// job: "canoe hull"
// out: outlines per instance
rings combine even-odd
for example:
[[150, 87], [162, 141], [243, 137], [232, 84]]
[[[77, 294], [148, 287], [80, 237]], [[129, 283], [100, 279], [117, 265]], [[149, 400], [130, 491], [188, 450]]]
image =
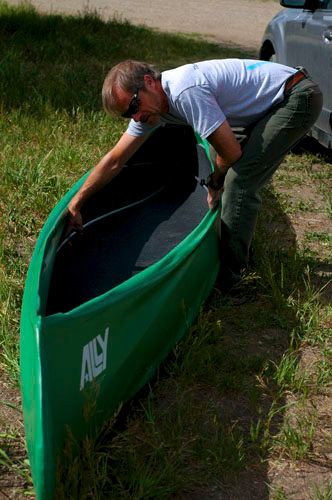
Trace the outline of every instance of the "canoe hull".
[[29, 456], [38, 499], [51, 499], [54, 494], [56, 462], [70, 433], [77, 441], [86, 435], [94, 436], [102, 424], [114, 414], [120, 404], [131, 398], [149, 379], [166, 356], [191, 325], [213, 285], [218, 268], [218, 252], [217, 213], [207, 212], [200, 224], [179, 244], [159, 261], [105, 293], [68, 311], [47, 315], [43, 293], [47, 295], [56, 251], [62, 231], [65, 206], [78, 188], [79, 183], [52, 213], [40, 236], [31, 263], [25, 289], [21, 320], [21, 374], [24, 416]]

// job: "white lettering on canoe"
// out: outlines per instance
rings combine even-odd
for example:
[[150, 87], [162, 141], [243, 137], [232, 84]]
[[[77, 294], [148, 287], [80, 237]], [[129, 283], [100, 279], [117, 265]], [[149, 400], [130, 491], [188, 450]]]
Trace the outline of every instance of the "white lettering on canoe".
[[87, 344], [83, 348], [82, 361], [81, 372], [80, 387], [82, 391], [86, 382], [90, 382], [96, 377], [102, 373], [106, 369], [107, 357], [107, 346], [109, 331], [109, 326], [105, 330], [104, 338], [100, 335], [97, 336]]

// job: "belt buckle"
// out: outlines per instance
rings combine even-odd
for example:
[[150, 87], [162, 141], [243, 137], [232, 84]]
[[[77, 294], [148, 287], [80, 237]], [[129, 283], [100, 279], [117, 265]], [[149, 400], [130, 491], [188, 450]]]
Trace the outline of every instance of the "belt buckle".
[[306, 76], [304, 77], [309, 77], [309, 74], [307, 70], [302, 66], [298, 66], [294, 68], [299, 72], [303, 73]]

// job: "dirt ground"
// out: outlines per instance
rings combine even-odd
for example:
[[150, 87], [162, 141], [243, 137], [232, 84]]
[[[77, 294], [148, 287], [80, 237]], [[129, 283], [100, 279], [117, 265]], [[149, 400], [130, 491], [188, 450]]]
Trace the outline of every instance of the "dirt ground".
[[[114, 17], [124, 20], [128, 20], [136, 24], [144, 24], [148, 26], [171, 32], [197, 33], [208, 39], [218, 42], [225, 42], [244, 47], [258, 50], [266, 26], [269, 21], [281, 8], [277, 0], [187, 0], [183, 3], [176, 0], [147, 0], [143, 1], [119, 0], [30, 0], [31, 4], [41, 11], [47, 12], [73, 14], [81, 13], [85, 11], [97, 11], [105, 20]], [[19, 4], [22, 0], [7, 0], [8, 4]]]
[[[97, 11], [105, 20], [114, 17], [171, 32], [196, 33], [208, 39], [218, 42], [231, 44], [258, 51], [263, 33], [267, 23], [281, 9], [277, 0], [186, 0], [185, 4], [176, 0], [149, 0], [143, 1], [120, 0], [29, 0], [35, 7], [44, 12], [75, 14], [87, 11]], [[200, 498], [210, 498], [214, 500], [247, 498], [254, 500], [278, 499], [287, 498], [294, 500], [305, 500], [313, 498], [307, 490], [313, 483], [326, 484], [331, 477], [332, 463], [332, 455], [330, 446], [323, 454], [318, 449], [317, 456], [325, 458], [309, 464], [301, 463], [295, 465], [290, 460], [272, 461], [268, 464], [268, 470], [262, 478], [259, 471], [245, 471], [231, 490], [216, 493], [210, 492], [199, 493], [197, 497], [192, 495], [186, 500], [194, 500]], [[1, 398], [9, 403], [0, 414], [0, 432], [5, 423], [9, 439], [14, 440], [20, 455], [24, 449], [21, 433], [16, 431], [23, 428], [22, 420], [16, 409], [20, 406], [20, 396], [18, 392], [13, 392], [9, 383], [2, 377], [0, 388]], [[331, 393], [327, 392], [324, 396], [313, 400], [318, 416], [327, 423], [321, 426], [321, 434], [314, 442], [314, 448], [323, 442], [325, 447], [330, 440], [325, 436], [331, 436]], [[11, 476], [3, 477], [0, 483], [0, 499], [14, 498], [18, 500], [31, 497], [21, 492], [27, 485], [25, 476], [21, 474], [15, 479], [15, 485], [20, 492], [13, 491]], [[293, 218], [292, 223], [299, 240], [304, 228], [311, 223], [305, 220], [301, 226], [300, 220]], [[318, 231], [326, 227], [330, 221], [325, 214], [324, 220], [319, 219], [311, 229]], [[20, 0], [7, 0], [7, 4], [20, 4]], [[317, 193], [310, 192], [310, 199], [317, 199]], [[268, 493], [265, 483], [268, 479], [271, 488]], [[13, 427], [7, 423], [16, 423]], [[306, 185], [310, 185], [309, 178]], [[306, 359], [303, 352], [302, 359]]]

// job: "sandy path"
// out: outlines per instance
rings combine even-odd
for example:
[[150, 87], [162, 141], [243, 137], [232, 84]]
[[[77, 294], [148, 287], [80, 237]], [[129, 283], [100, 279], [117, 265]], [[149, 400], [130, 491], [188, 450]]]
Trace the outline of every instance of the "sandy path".
[[[259, 0], [204, 0], [187, 0], [183, 1], [177, 0], [85, 0], [30, 0], [33, 5], [41, 11], [48, 12], [61, 12], [69, 14], [81, 13], [87, 10], [97, 11], [105, 20], [115, 16], [121, 19], [126, 19], [136, 24], [143, 24], [163, 30], [172, 32], [199, 33], [206, 38], [219, 42], [228, 42], [257, 50], [267, 23], [281, 8], [276, 0], [263, 1]], [[9, 4], [18, 4], [21, 0], [7, 0]]]

